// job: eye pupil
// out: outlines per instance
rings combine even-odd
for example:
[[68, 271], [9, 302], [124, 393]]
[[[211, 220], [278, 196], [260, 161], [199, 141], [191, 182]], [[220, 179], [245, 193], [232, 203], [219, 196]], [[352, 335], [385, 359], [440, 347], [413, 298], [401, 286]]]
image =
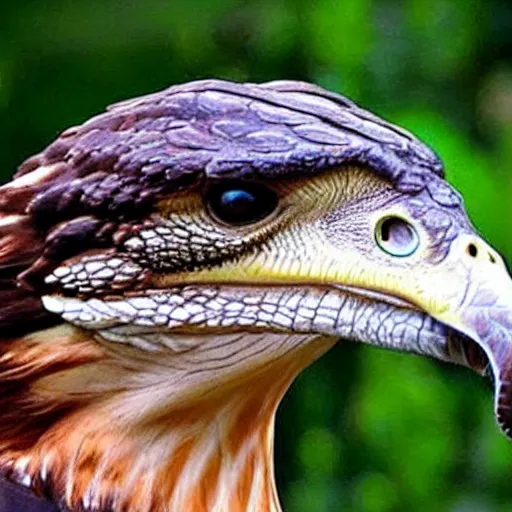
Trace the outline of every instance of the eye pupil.
[[413, 226], [403, 219], [394, 216], [390, 216], [383, 219], [377, 224], [375, 237], [378, 245], [385, 252], [391, 255], [399, 257], [408, 256], [415, 252], [419, 245], [419, 238]]
[[250, 224], [258, 221], [264, 218], [274, 211], [277, 205], [278, 199], [277, 195], [274, 191], [267, 187], [258, 183], [246, 182], [229, 182], [213, 186], [207, 191], [206, 202], [209, 210], [217, 219], [225, 223], [236, 226]]
[[381, 238], [383, 242], [388, 242], [390, 237], [390, 222], [387, 221], [389, 220], [387, 220], [382, 223], [381, 228]]

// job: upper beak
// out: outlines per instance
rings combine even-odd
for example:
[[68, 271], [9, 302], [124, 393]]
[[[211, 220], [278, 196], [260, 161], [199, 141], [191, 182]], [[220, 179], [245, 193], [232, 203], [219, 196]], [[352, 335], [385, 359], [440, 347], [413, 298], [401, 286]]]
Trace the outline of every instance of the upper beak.
[[[454, 310], [448, 310], [434, 315], [439, 320], [469, 337], [480, 347], [485, 354], [494, 378], [495, 394], [495, 410], [497, 421], [505, 434], [512, 437], [512, 281], [505, 266], [499, 257], [481, 239], [475, 239], [476, 241], [468, 246], [474, 250], [475, 264], [470, 266], [467, 287], [459, 306]], [[483, 371], [481, 358], [467, 357], [465, 363], [479, 371]], [[481, 252], [480, 259], [478, 262], [478, 252]]]

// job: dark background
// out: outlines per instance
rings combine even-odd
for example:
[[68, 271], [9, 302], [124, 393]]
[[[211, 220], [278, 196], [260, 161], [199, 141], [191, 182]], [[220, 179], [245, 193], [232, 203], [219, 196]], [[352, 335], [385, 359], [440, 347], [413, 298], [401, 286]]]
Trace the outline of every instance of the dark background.
[[[40, 150], [65, 128], [81, 122], [110, 103], [194, 79], [216, 77], [244, 81], [262, 81], [281, 78], [308, 80], [346, 95], [385, 118], [410, 129], [434, 147], [445, 160], [449, 180], [461, 190], [474, 223], [493, 244], [512, 262], [512, 241], [509, 234], [512, 209], [512, 3], [507, 0], [254, 0], [241, 3], [234, 0], [46, 0], [0, 1], [0, 178], [7, 179], [23, 159]], [[470, 372], [423, 359], [342, 343], [299, 378], [279, 412], [276, 445], [277, 482], [286, 512], [332, 511], [381, 512], [393, 511], [508, 512], [512, 510], [512, 448], [494, 424], [490, 385]]]

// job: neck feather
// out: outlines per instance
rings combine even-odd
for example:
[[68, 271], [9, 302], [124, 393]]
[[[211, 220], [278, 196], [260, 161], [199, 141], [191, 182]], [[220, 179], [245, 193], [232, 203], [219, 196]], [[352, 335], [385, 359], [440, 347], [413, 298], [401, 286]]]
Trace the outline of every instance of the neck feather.
[[283, 334], [237, 334], [202, 338], [202, 343], [181, 352], [145, 353], [135, 348], [94, 341], [90, 333], [68, 326], [61, 326], [4, 344], [0, 356], [0, 470], [5, 476], [41, 494], [49, 495], [69, 510], [153, 512], [166, 511], [222, 511], [235, 512], [249, 510], [280, 511], [273, 475], [273, 439], [275, 412], [283, 395], [297, 374], [332, 345], [333, 339]]

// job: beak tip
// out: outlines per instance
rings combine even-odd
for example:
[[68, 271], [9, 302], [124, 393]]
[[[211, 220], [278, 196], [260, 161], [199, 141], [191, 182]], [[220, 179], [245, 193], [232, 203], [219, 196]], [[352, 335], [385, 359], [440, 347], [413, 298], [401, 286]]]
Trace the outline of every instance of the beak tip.
[[496, 382], [496, 402], [495, 413], [497, 422], [503, 432], [509, 439], [512, 438], [512, 386], [510, 380], [502, 380]]

